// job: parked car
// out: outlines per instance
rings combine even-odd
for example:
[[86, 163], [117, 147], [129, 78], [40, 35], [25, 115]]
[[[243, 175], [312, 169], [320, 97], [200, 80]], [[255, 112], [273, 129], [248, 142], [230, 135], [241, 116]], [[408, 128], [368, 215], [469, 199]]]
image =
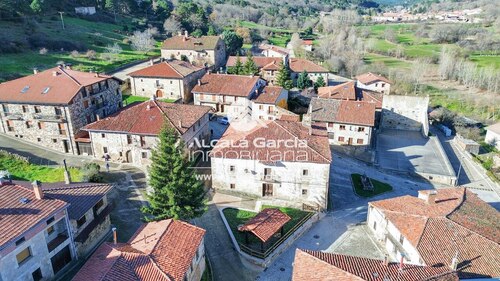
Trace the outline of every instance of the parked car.
[[218, 121], [220, 124], [227, 125], [229, 124], [229, 120], [228, 117], [222, 117], [218, 119]]

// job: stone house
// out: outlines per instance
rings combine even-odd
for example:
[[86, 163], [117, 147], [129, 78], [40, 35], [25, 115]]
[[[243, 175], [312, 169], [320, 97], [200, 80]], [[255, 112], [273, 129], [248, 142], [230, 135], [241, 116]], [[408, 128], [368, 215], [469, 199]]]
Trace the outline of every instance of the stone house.
[[360, 88], [377, 92], [384, 94], [388, 94], [390, 93], [390, 89], [391, 83], [388, 79], [380, 75], [377, 75], [370, 72], [356, 76], [357, 83], [356, 81], [356, 86]]
[[85, 142], [80, 144], [77, 140], [81, 132], [80, 129], [87, 124], [116, 112], [122, 105], [122, 95], [119, 85], [121, 81], [113, 77], [95, 73], [80, 72], [59, 66], [42, 72], [35, 71], [35, 74], [10, 81], [0, 84], [0, 103], [2, 107], [0, 111], [1, 132], [39, 145], [65, 153], [76, 154], [88, 153], [89, 149]]
[[224, 65], [226, 61], [226, 54], [224, 41], [218, 36], [202, 36], [197, 38], [188, 35], [187, 30], [184, 35], [179, 34], [178, 36], [174, 36], [165, 40], [164, 41], [161, 48], [161, 57], [168, 60], [173, 59], [182, 60], [183, 56], [187, 58], [189, 62], [198, 66], [202, 67], [206, 65], [210, 65], [218, 68]]
[[110, 161], [122, 163], [131, 163], [138, 166], [147, 167], [150, 163], [151, 151], [155, 146], [158, 140], [158, 135], [163, 126], [174, 129], [180, 135], [186, 146], [194, 148], [203, 141], [209, 141], [211, 136], [209, 125], [209, 115], [210, 107], [172, 103], [152, 100], [133, 104], [124, 108], [117, 113], [88, 125], [84, 129], [89, 133], [94, 156], [99, 160], [109, 155]]
[[313, 62], [306, 59], [298, 58], [290, 58], [288, 63], [291, 74], [291, 78], [295, 83], [300, 73], [306, 71], [310, 80], [314, 83], [320, 76], [324, 78], [323, 79], [326, 85], [328, 85], [329, 75], [329, 71], [325, 68]]
[[486, 131], [485, 142], [495, 147], [496, 147], [496, 149], [500, 150], [500, 122], [493, 125], [486, 127]]
[[464, 188], [448, 188], [436, 190], [420, 190], [417, 198], [409, 195], [394, 198], [369, 202], [367, 224], [378, 240], [385, 246], [388, 253], [397, 260], [402, 260], [407, 263], [437, 267], [448, 266], [457, 271], [460, 279], [479, 278], [488, 278], [500, 276], [499, 258], [500, 254], [500, 247], [498, 234], [500, 227], [500, 213], [472, 192]]
[[205, 230], [183, 221], [170, 219], [147, 223], [140, 227], [127, 243], [117, 243], [116, 238], [113, 243], [107, 242], [101, 245], [75, 276], [72, 281], [128, 280], [159, 281], [200, 281], [206, 266], [204, 243]]
[[459, 279], [456, 271], [446, 266], [435, 267], [429, 266], [416, 266], [412, 264], [401, 264], [397, 262], [391, 262], [387, 259], [381, 260], [319, 251], [296, 249], [294, 261], [292, 281], [326, 280], [345, 281], [387, 281], [391, 280], [422, 281], [458, 281]]
[[191, 90], [205, 73], [205, 68], [198, 67], [183, 61], [173, 60], [171, 61], [164, 61], [130, 73], [131, 93], [138, 96], [150, 97], [154, 96], [159, 99], [181, 100], [186, 103], [192, 100]]
[[253, 119], [268, 120], [274, 120], [278, 118], [278, 107], [286, 109], [287, 107], [288, 95], [288, 91], [282, 87], [272, 86], [266, 86], [260, 91], [258, 95], [252, 99], [252, 108], [251, 115]]
[[225, 115], [231, 120], [246, 118], [251, 116], [251, 100], [257, 95], [259, 90], [265, 85], [265, 81], [256, 76], [249, 76], [222, 74], [216, 74], [207, 73], [203, 77], [193, 89], [194, 105], [203, 105], [212, 107], [215, 112], [219, 114]]
[[298, 122], [293, 122], [278, 120], [255, 121], [232, 123], [218, 142], [211, 152], [212, 182], [212, 187], [218, 190], [222, 190], [240, 195], [256, 197], [265, 204], [290, 206], [300, 208], [327, 209], [331, 156], [330, 148], [325, 133], [310, 129]]
[[330, 144], [359, 146], [366, 146], [370, 145], [372, 136], [372, 131], [375, 121], [375, 104], [361, 101], [339, 100], [335, 99], [313, 98], [311, 101], [308, 112], [308, 117], [311, 121], [312, 127], [323, 127], [327, 128], [328, 136]]
[[[2, 215], [2, 227], [0, 231], [0, 280], [44, 280], [57, 279], [70, 268], [69, 264], [86, 255], [90, 250], [101, 242], [109, 232], [109, 213], [105, 212], [107, 203], [106, 194], [111, 190], [111, 186], [104, 184], [61, 184], [63, 183], [42, 185], [38, 182], [34, 182], [32, 186], [26, 182], [19, 182], [11, 183], [3, 181], [0, 187], [0, 208], [7, 210], [19, 210], [19, 211]], [[75, 226], [77, 222], [76, 217], [80, 214], [85, 214], [90, 210], [95, 210], [105, 221], [89, 217], [86, 225]], [[34, 208], [38, 212], [31, 212]], [[83, 232], [88, 233], [82, 237]], [[102, 205], [98, 204], [103, 201]]]
[[[278, 57], [253, 57], [253, 60], [259, 69], [260, 74], [261, 78], [267, 81], [269, 85], [275, 85], [276, 75], [280, 67], [281, 63], [288, 65], [288, 60]], [[227, 61], [226, 67], [235, 67], [237, 60], [237, 56], [230, 56]], [[245, 64], [247, 57], [240, 57], [241, 64]]]

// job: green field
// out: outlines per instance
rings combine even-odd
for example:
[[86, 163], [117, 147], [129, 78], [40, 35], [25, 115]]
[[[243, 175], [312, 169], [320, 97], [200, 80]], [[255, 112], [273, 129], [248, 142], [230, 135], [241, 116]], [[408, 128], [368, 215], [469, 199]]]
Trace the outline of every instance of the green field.
[[382, 63], [389, 68], [405, 68], [409, 69], [411, 67], [411, 63], [403, 60], [398, 59], [394, 57], [388, 56], [373, 53], [369, 53], [365, 55], [364, 59], [365, 63], [372, 64], [378, 63]]
[[[90, 59], [84, 56], [86, 51], [82, 50], [78, 56], [72, 57], [71, 50], [48, 51], [48, 54], [40, 54], [38, 49], [34, 50], [24, 49], [22, 53], [7, 54], [0, 55], [0, 80], [5, 80], [12, 76], [18, 76], [31, 74], [34, 67], [43, 70], [55, 66], [57, 62], [71, 63], [75, 69], [87, 71], [92, 70], [102, 72], [108, 71], [124, 64], [141, 59], [144, 59], [151, 55], [159, 55], [158, 50], [150, 52], [146, 55], [132, 50], [129, 44], [122, 43], [127, 36], [122, 30], [124, 26], [106, 23], [89, 21], [77, 18], [65, 17], [65, 29], [61, 29], [61, 24], [59, 20], [52, 20], [46, 19], [37, 24], [34, 31], [48, 40], [52, 40], [57, 41], [64, 40], [85, 45], [85, 50], [94, 50], [97, 54], [95, 59]], [[24, 24], [10, 22], [0, 21], [0, 34], [5, 34], [6, 38], [26, 43], [27, 37]], [[115, 42], [119, 44], [123, 50], [120, 54], [116, 55], [112, 60], [103, 59], [99, 56], [105, 52], [106, 46], [114, 44]]]
[[252, 22], [248, 21], [240, 21], [239, 24], [239, 26], [244, 27], [251, 29], [260, 29], [267, 30], [273, 32], [281, 32], [290, 33], [294, 32], [292, 30], [280, 28], [270, 27]]

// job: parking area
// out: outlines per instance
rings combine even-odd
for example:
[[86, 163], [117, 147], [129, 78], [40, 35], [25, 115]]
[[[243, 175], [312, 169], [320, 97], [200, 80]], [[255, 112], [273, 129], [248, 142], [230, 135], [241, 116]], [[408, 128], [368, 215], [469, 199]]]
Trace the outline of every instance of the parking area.
[[225, 125], [220, 123], [219, 120], [220, 116], [213, 116], [210, 121], [209, 124], [212, 135], [212, 139], [220, 139], [228, 127], [230, 125]]
[[454, 177], [455, 173], [450, 163], [446, 154], [440, 145], [439, 141], [436, 137], [424, 138], [419, 131], [413, 131], [389, 130], [385, 130], [377, 136], [377, 160], [381, 168], [405, 172], [424, 174], [431, 174]]

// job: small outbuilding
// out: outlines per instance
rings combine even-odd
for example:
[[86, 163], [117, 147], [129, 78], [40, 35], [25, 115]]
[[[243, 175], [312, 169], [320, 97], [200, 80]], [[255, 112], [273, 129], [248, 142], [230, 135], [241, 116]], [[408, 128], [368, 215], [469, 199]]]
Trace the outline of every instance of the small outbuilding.
[[283, 226], [292, 219], [286, 214], [282, 212], [278, 209], [272, 208], [268, 208], [270, 209], [265, 209], [260, 212], [243, 225], [239, 226], [238, 231], [245, 232], [245, 243], [248, 244], [249, 243], [248, 234], [249, 232], [256, 236], [261, 242], [261, 250], [265, 249], [264, 248], [264, 244], [277, 233], [279, 232], [282, 237], [283, 233]]

